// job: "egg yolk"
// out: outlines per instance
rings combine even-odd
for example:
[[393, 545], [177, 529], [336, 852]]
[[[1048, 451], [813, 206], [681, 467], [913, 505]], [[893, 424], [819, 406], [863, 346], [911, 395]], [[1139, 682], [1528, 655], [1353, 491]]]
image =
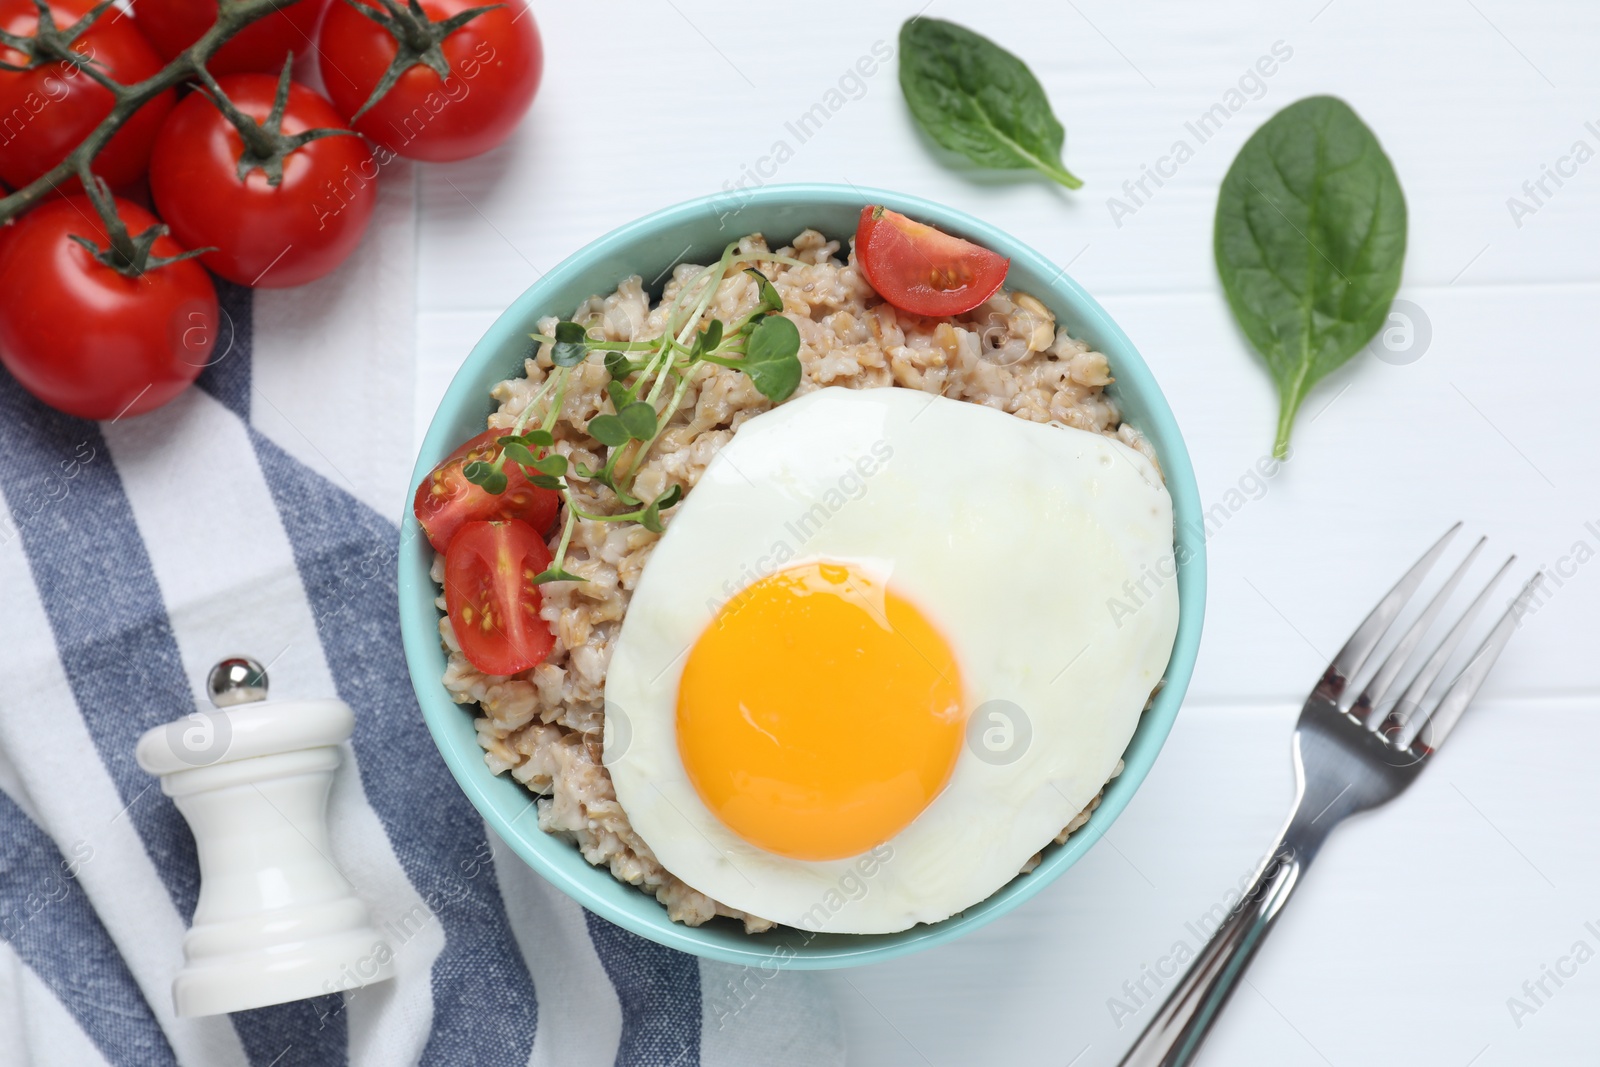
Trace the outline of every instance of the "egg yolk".
[[688, 776], [704, 803], [728, 828], [756, 847], [797, 860], [828, 860], [858, 855], [888, 840], [910, 823], [942, 790], [956, 761], [965, 728], [963, 690], [957, 661], [945, 638], [913, 604], [848, 563], [813, 563], [788, 568], [756, 581], [724, 606], [690, 651], [678, 692], [676, 718], [679, 751]]

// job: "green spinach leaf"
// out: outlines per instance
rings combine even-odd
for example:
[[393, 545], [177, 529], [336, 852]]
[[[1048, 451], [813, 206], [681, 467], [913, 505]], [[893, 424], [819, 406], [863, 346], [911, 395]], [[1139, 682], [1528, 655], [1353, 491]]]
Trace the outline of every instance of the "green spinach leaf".
[[997, 169], [1033, 168], [1069, 188], [1078, 189], [1083, 183], [1060, 163], [1065, 134], [1039, 82], [1021, 60], [988, 39], [951, 22], [916, 16], [903, 24], [899, 36], [899, 78], [903, 93], [917, 123], [939, 145], [961, 154], [980, 166]]
[[1322, 95], [1295, 102], [1274, 115], [1243, 146], [1221, 184], [1214, 231], [1215, 259], [1229, 306], [1247, 337], [1264, 359], [1281, 397], [1274, 455], [1285, 457], [1295, 415], [1313, 385], [1364, 347], [1384, 323], [1400, 282], [1406, 245], [1407, 215], [1404, 197], [1392, 165], [1373, 133], [1346, 103]]

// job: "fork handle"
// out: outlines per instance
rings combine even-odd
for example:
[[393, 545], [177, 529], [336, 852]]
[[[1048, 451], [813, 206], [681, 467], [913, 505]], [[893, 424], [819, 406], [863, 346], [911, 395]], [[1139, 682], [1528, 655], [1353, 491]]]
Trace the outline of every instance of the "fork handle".
[[1121, 1062], [1119, 1067], [1181, 1067], [1193, 1060], [1219, 1014], [1323, 841], [1325, 833], [1294, 818], [1262, 863], [1251, 886], [1209, 940]]

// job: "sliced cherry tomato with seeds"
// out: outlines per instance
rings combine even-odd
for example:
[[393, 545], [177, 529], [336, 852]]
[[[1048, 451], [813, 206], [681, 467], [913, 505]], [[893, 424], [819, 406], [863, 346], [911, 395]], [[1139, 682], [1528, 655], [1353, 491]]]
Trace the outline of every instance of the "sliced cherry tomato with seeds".
[[493, 494], [466, 479], [463, 469], [465, 464], [474, 460], [493, 463], [501, 453], [496, 441], [509, 431], [491, 429], [463, 444], [432, 471], [418, 487], [414, 501], [414, 513], [433, 547], [442, 553], [448, 549], [458, 529], [465, 523], [482, 520], [522, 520], [542, 536], [550, 527], [560, 509], [560, 495], [557, 491], [532, 485], [516, 465], [508, 461], [503, 467], [508, 483], [503, 493]]
[[444, 581], [447, 611], [457, 640], [469, 661], [487, 675], [506, 676], [526, 670], [543, 661], [554, 648], [554, 636], [540, 614], [543, 593], [533, 579], [548, 567], [553, 557], [541, 536], [525, 523], [514, 520], [501, 522], [481, 521], [465, 523], [456, 533], [447, 552]]
[[954, 316], [974, 309], [992, 296], [1002, 286], [1009, 268], [1009, 260], [985, 248], [916, 221], [881, 206], [870, 205], [862, 209], [855, 241], [855, 256], [867, 280], [882, 297], [897, 308], [918, 315], [934, 317]]

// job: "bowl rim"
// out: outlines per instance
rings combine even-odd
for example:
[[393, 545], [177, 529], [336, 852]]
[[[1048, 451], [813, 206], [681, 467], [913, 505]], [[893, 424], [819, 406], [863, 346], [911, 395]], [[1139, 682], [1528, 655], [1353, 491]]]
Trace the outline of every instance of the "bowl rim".
[[[801, 969], [829, 969], [882, 961], [949, 942], [1005, 914], [1041, 892], [1104, 835], [1142, 783], [1169, 734], [1193, 672], [1204, 614], [1206, 567], [1204, 523], [1194, 471], [1175, 416], [1138, 349], [1098, 302], [1062, 269], [1027, 244], [963, 211], [907, 194], [831, 183], [784, 183], [708, 195], [659, 209], [618, 227], [574, 252], [523, 292], [496, 319], [462, 362], [430, 421], [409, 481], [397, 561], [399, 613], [408, 671], [429, 732], [451, 773], [482, 818], [521, 860], [586, 909], [657, 944], [728, 963]], [[1114, 348], [1115, 392], [1135, 394], [1144, 410], [1137, 424], [1156, 449], [1174, 507], [1174, 543], [1180, 604], [1178, 625], [1162, 688], [1144, 713], [1124, 754], [1124, 770], [1107, 787], [1089, 821], [1060, 846], [1049, 846], [1044, 860], [1029, 875], [1016, 877], [985, 900], [938, 923], [887, 935], [853, 935], [847, 947], [777, 945], [751, 938], [747, 947], [730, 946], [667, 918], [665, 909], [627, 910], [589, 888], [593, 879], [614, 879], [608, 868], [589, 865], [576, 878], [550, 860], [554, 849], [575, 850], [571, 842], [525, 822], [520, 830], [501, 812], [489, 789], [500, 777], [488, 773], [478, 747], [463, 755], [445, 736], [464, 709], [450, 699], [431, 664], [439, 657], [437, 589], [428, 576], [432, 550], [411, 512], [411, 491], [438, 461], [458, 446], [446, 427], [463, 404], [487, 407], [489, 399], [472, 388], [473, 369], [503, 357], [509, 345], [520, 346], [536, 318], [552, 313], [550, 297], [598, 261], [662, 230], [704, 224], [708, 214], [726, 217], [754, 204], [787, 203], [832, 207], [880, 203], [988, 247], [1052, 280], [1037, 297], [1061, 318], [1073, 318], [1075, 335], [1091, 333], [1099, 350]]]

